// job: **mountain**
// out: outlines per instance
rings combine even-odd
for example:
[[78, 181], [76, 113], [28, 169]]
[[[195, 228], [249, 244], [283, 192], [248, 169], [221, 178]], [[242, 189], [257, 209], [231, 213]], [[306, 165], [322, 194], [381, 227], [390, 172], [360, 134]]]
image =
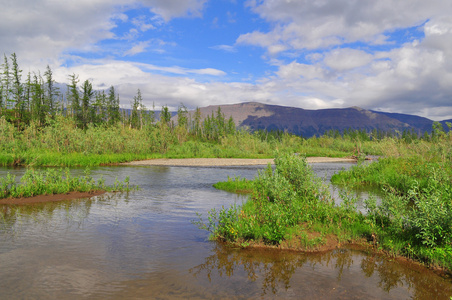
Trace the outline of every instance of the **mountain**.
[[431, 132], [433, 123], [433, 121], [427, 118], [411, 115], [397, 113], [393, 113], [381, 112], [373, 111], [373, 112], [385, 115], [391, 118], [398, 120], [407, 124], [424, 132], [424, 131]]
[[241, 127], [245, 126], [253, 131], [261, 129], [269, 130], [281, 130], [305, 137], [319, 136], [330, 130], [338, 130], [341, 132], [345, 129], [364, 129], [368, 131], [375, 129], [385, 131], [395, 131], [402, 132], [406, 130], [411, 130], [422, 135], [425, 131], [430, 132], [432, 128], [433, 121], [426, 118], [413, 115], [390, 113], [367, 110], [357, 107], [333, 109], [308, 110], [300, 108], [270, 105], [254, 102], [243, 103], [228, 105], [217, 105], [200, 108], [201, 113], [204, 118], [208, 115], [215, 114], [220, 106], [226, 118], [232, 116], [237, 126]]
[[449, 120], [444, 120], [440, 122], [443, 126], [443, 127], [447, 132], [449, 129], [449, 127], [447, 123], [451, 124], [452, 127], [452, 119], [447, 119]]

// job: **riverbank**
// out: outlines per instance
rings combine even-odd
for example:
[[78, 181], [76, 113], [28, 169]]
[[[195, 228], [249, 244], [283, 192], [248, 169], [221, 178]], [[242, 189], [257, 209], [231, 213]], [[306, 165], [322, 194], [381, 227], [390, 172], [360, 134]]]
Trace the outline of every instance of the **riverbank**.
[[[240, 166], [263, 165], [274, 164], [274, 159], [246, 159], [224, 158], [187, 158], [185, 159], [156, 159], [136, 161], [122, 163], [119, 165], [144, 166], [185, 166], [206, 167], [229, 166]], [[350, 158], [342, 158], [320, 157], [309, 157], [305, 159], [309, 163], [316, 163], [339, 162], [356, 162], [356, 159]]]
[[85, 192], [71, 192], [63, 194], [40, 195], [31, 197], [11, 198], [0, 199], [0, 205], [27, 205], [40, 203], [55, 202], [67, 200], [72, 200], [85, 198], [89, 198], [101, 195], [107, 192], [99, 189], [95, 191]]

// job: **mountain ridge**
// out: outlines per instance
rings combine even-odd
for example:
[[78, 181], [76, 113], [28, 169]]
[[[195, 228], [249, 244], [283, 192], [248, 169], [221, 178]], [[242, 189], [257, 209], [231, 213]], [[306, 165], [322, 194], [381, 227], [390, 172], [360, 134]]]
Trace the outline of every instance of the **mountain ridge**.
[[[430, 133], [433, 125], [434, 121], [420, 116], [396, 113], [392, 113], [368, 110], [356, 106], [347, 108], [333, 108], [314, 110], [270, 104], [265, 104], [257, 102], [246, 102], [244, 103], [217, 105], [212, 105], [200, 108], [202, 118], [206, 118], [209, 115], [216, 114], [219, 106], [226, 118], [233, 117], [237, 127], [246, 127], [253, 131], [258, 130], [281, 130], [308, 138], [309, 137], [322, 135], [329, 130], [337, 130], [341, 132], [346, 129], [363, 129], [369, 132], [375, 129], [377, 130], [398, 132], [411, 131], [421, 136], [425, 132]], [[440, 121], [446, 131], [448, 129], [445, 125], [449, 120]]]

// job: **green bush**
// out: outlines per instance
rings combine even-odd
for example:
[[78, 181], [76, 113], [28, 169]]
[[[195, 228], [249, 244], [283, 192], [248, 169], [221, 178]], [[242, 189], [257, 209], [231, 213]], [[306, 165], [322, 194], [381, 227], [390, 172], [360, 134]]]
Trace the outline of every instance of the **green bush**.
[[[284, 240], [288, 239], [295, 229], [301, 225], [321, 230], [323, 235], [332, 232], [340, 234], [344, 238], [355, 238], [360, 235], [369, 233], [369, 225], [358, 225], [362, 220], [362, 216], [352, 209], [354, 201], [350, 201], [340, 207], [335, 206], [329, 194], [328, 190], [313, 173], [305, 158], [299, 156], [286, 154], [278, 156], [275, 160], [275, 166], [274, 171], [270, 165], [264, 170], [259, 172], [252, 185], [253, 191], [248, 201], [241, 206], [233, 206], [228, 209], [223, 208], [220, 212], [213, 210], [208, 213], [209, 223], [203, 225], [202, 219], [197, 223], [202, 228], [211, 231], [213, 239], [223, 239], [230, 242], [235, 242], [252, 240], [269, 244], [279, 244]], [[316, 238], [318, 243], [322, 238]], [[346, 233], [347, 229], [350, 234]]]

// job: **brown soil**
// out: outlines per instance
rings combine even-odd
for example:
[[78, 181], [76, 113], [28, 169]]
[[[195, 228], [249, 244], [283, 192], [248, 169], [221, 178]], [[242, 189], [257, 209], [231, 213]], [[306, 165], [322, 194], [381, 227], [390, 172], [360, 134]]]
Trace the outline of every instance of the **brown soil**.
[[[187, 158], [185, 159], [155, 159], [123, 163], [120, 165], [148, 166], [146, 165], [165, 166], [200, 166], [204, 167], [227, 166], [235, 166], [258, 165], [265, 165], [274, 163], [274, 159], [245, 159], [223, 158]], [[336, 162], [355, 162], [357, 159], [349, 158], [340, 158], [318, 157], [308, 157], [307, 160], [308, 163]]]
[[76, 199], [84, 198], [88, 198], [100, 195], [105, 193], [105, 191], [93, 191], [89, 192], [72, 192], [65, 194], [42, 195], [24, 198], [10, 198], [0, 199], [0, 204], [13, 205], [24, 205], [40, 203], [51, 202]]

